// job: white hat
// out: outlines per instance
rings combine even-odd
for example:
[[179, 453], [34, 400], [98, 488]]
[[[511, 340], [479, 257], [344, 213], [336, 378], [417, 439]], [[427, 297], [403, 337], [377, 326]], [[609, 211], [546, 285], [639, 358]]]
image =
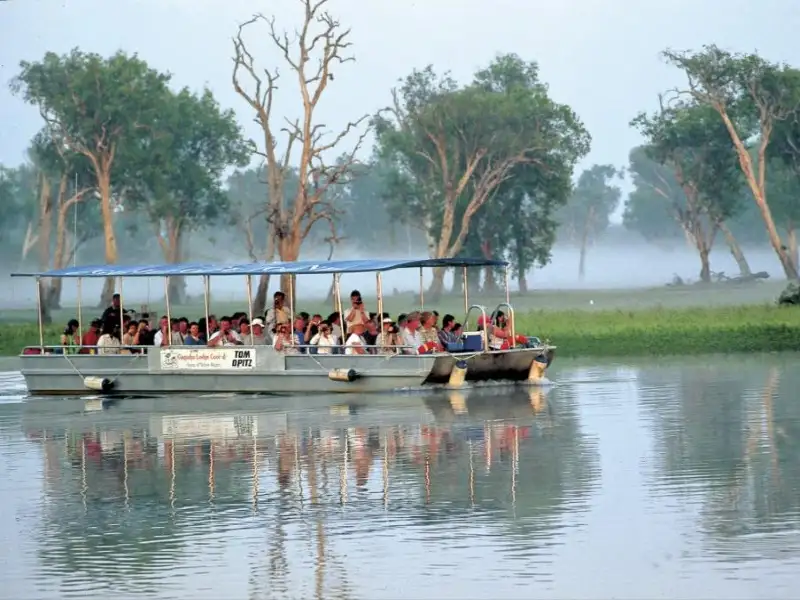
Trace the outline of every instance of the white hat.
[[251, 323], [252, 326], [259, 326], [264, 327], [264, 323], [262, 319], [258, 318], [254, 319], [253, 320]]
[[386, 324], [387, 323], [391, 323], [393, 322], [391, 318], [387, 317], [385, 318], [384, 318], [382, 322]]

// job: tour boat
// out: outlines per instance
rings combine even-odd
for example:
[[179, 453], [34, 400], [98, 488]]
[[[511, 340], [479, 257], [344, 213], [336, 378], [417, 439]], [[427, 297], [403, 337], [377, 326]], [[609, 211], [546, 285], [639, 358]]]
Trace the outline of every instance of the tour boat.
[[[499, 350], [490, 348], [486, 325], [497, 311], [504, 310], [508, 315], [511, 339], [517, 340], [508, 285], [508, 264], [504, 261], [463, 258], [459, 259], [313, 261], [223, 264], [174, 264], [143, 266], [102, 265], [80, 266], [35, 273], [16, 273], [12, 276], [35, 278], [39, 319], [39, 345], [24, 348], [21, 355], [21, 371], [31, 395], [80, 395], [89, 390], [110, 395], [201, 393], [310, 394], [383, 392], [440, 384], [459, 386], [469, 382], [506, 381], [539, 383], [545, 380], [545, 371], [553, 359], [555, 347], [535, 339], [525, 346]], [[266, 345], [244, 345], [216, 347], [196, 346], [135, 347], [133, 354], [74, 353], [74, 349], [44, 344], [41, 280], [59, 278], [80, 281], [115, 277], [124, 308], [123, 280], [157, 277], [164, 278], [168, 319], [170, 315], [168, 287], [170, 277], [203, 277], [206, 314], [208, 318], [210, 278], [238, 276], [247, 278], [247, 304], [252, 322], [252, 277], [262, 275], [331, 275], [337, 311], [343, 315], [339, 282], [342, 274], [376, 272], [379, 314], [383, 313], [382, 273], [399, 269], [418, 269], [420, 273], [420, 309], [424, 309], [423, 270], [427, 268], [460, 268], [464, 279], [464, 332], [459, 343], [440, 353], [314, 354], [309, 347], [295, 347], [295, 353], [286, 353]], [[490, 313], [485, 306], [469, 303], [467, 280], [468, 267], [506, 268], [506, 300]], [[84, 326], [79, 295], [77, 320], [79, 336]], [[289, 309], [293, 323], [295, 307], [289, 290]]]

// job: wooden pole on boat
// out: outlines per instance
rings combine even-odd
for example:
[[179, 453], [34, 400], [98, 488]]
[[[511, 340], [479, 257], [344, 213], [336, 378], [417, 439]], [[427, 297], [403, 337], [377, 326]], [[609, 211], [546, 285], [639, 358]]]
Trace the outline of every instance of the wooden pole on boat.
[[119, 317], [120, 333], [120, 343], [125, 333], [124, 320], [124, 313], [123, 306], [124, 308], [123, 299], [123, 278], [124, 277], [120, 276], [119, 281], [119, 294], [120, 298], [119, 307], [120, 313]]
[[[469, 312], [469, 303], [468, 280], [468, 274], [467, 267], [465, 264], [462, 268], [462, 272], [463, 288], [464, 298], [465, 314]], [[466, 329], [467, 324], [464, 322], [464, 326]]]
[[37, 309], [38, 323], [39, 331], [40, 353], [44, 353], [43, 319], [42, 309], [43, 311], [42, 297], [41, 278], [36, 276]]
[[290, 273], [288, 282], [289, 284], [289, 291], [288, 289], [289, 297], [290, 321], [290, 327], [293, 345], [296, 345], [297, 341], [297, 336], [295, 330], [294, 298], [294, 294], [293, 290], [294, 286], [294, 275]]
[[247, 299], [248, 303], [248, 315], [250, 326], [250, 345], [254, 345], [254, 334], [252, 329], [253, 313], [252, 285], [252, 275], [248, 274], [246, 277]]
[[172, 335], [171, 312], [169, 296], [169, 276], [165, 276], [164, 279], [165, 299], [166, 307], [166, 316], [168, 321], [167, 326], [167, 345], [171, 347]]
[[505, 291], [505, 300], [507, 304], [510, 304], [510, 295], [509, 276], [509, 272], [508, 265], [505, 265], [504, 271]]
[[381, 340], [385, 339], [384, 338], [384, 332], [385, 326], [383, 320], [383, 300], [382, 277], [382, 273], [377, 271], [376, 276], [377, 288], [378, 300], [377, 304], [378, 316], [380, 324], [380, 328]]
[[420, 267], [419, 274], [419, 279], [420, 301], [420, 310], [424, 309], [424, 281], [423, 279], [424, 271], [422, 267]]
[[342, 339], [339, 343], [344, 344], [346, 339], [346, 323], [343, 315], [341, 298], [340, 279], [340, 273], [334, 273], [334, 287], [336, 310], [339, 314], [341, 330], [342, 330]]
[[205, 275], [203, 276], [204, 292], [204, 306], [206, 325], [206, 343], [211, 333], [209, 330], [209, 306], [210, 284], [209, 276]]
[[78, 323], [79, 347], [82, 343], [83, 338], [82, 331], [82, 279], [80, 276], [77, 280], [77, 317]]

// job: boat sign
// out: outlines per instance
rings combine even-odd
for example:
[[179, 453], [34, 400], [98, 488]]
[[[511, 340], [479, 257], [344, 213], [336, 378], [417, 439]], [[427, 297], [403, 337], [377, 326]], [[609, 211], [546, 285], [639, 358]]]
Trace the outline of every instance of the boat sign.
[[219, 349], [207, 348], [181, 348], [179, 349], [166, 349], [162, 351], [160, 357], [162, 370], [251, 370], [255, 367], [254, 349], [241, 349], [223, 348]]

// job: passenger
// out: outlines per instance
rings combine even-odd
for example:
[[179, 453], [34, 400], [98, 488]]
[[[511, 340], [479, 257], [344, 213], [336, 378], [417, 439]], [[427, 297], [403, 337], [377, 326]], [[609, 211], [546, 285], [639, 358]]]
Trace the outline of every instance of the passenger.
[[455, 344], [460, 341], [459, 337], [453, 332], [456, 324], [453, 315], [447, 313], [442, 320], [442, 326], [438, 333], [438, 337], [441, 344], [445, 349], [451, 344]]
[[276, 330], [278, 324], [290, 324], [290, 316], [289, 312], [284, 305], [285, 303], [285, 294], [281, 291], [276, 291], [273, 296], [273, 307], [267, 310], [265, 317], [265, 323], [269, 331]]
[[132, 353], [131, 347], [139, 345], [137, 340], [139, 323], [136, 321], [129, 321], [126, 326], [126, 330], [122, 337], [123, 353]]
[[452, 329], [452, 333], [455, 335], [458, 340], [460, 340], [463, 334], [463, 327], [461, 323], [455, 323]]
[[190, 346], [205, 345], [206, 343], [205, 339], [201, 333], [199, 323], [195, 322], [190, 322], [187, 334], [184, 340], [184, 345]]
[[518, 344], [527, 345], [528, 341], [526, 337], [521, 335], [517, 335], [515, 340], [511, 340], [511, 334], [510, 325], [505, 315], [502, 311], [498, 311], [495, 316], [495, 321], [489, 332], [489, 345], [492, 350], [506, 350], [516, 346]]
[[273, 340], [265, 334], [264, 321], [259, 318], [253, 319], [253, 321], [251, 325], [253, 338], [252, 343], [257, 346], [264, 345], [271, 345]]
[[306, 325], [304, 333], [304, 337], [305, 343], [310, 344], [312, 339], [319, 333], [319, 327], [322, 322], [322, 317], [318, 314], [314, 314], [308, 321]]
[[238, 333], [233, 330], [230, 317], [224, 316], [220, 319], [219, 326], [219, 330], [210, 337], [208, 341], [208, 346], [214, 347], [221, 346], [227, 346], [242, 345], [242, 341]]
[[377, 344], [377, 350], [379, 354], [397, 354], [400, 350], [398, 346], [402, 345], [398, 339], [399, 330], [396, 324], [392, 322], [391, 318], [383, 318], [383, 332], [379, 334]]
[[184, 345], [185, 343], [185, 339], [188, 334], [190, 322], [187, 317], [181, 317], [179, 320], [179, 332], [184, 339]]
[[114, 324], [113, 321], [107, 321], [104, 326], [103, 333], [100, 337], [97, 343], [98, 348], [97, 353], [100, 354], [120, 354], [121, 349], [120, 328], [119, 323]]
[[340, 341], [342, 340], [343, 332], [342, 332], [340, 315], [341, 314], [337, 311], [330, 314], [326, 320], [330, 325], [332, 334]]
[[159, 329], [155, 334], [153, 340], [153, 345], [158, 347], [169, 346], [171, 328], [169, 320], [166, 315], [163, 314], [159, 322]]
[[305, 319], [301, 316], [296, 316], [294, 323], [293, 331], [294, 337], [294, 342], [295, 346], [299, 346], [298, 350], [302, 352], [306, 352], [306, 348], [302, 347], [306, 345], [305, 331], [306, 327], [306, 323]]
[[100, 319], [103, 323], [112, 322], [120, 323], [121, 313], [123, 312], [121, 306], [121, 297], [119, 293], [115, 293], [112, 297], [111, 305], [106, 308], [102, 314]]
[[184, 345], [184, 340], [185, 336], [181, 333], [181, 329], [180, 320], [173, 318], [170, 322], [170, 327], [171, 331], [170, 336], [170, 346], [180, 346]]
[[334, 350], [335, 347], [339, 345], [339, 341], [332, 332], [331, 326], [325, 322], [320, 323], [318, 333], [313, 337], [311, 339], [309, 343], [317, 348], [317, 354], [331, 354]]
[[426, 352], [442, 352], [444, 349], [439, 340], [437, 329], [435, 328], [436, 317], [433, 312], [422, 312], [420, 319], [421, 325], [419, 333]]
[[81, 346], [83, 346], [78, 352], [82, 354], [94, 354], [100, 335], [100, 331], [103, 326], [103, 321], [96, 319], [91, 322], [89, 330], [83, 334], [81, 341]]
[[287, 324], [279, 324], [276, 328], [273, 344], [274, 348], [278, 351], [291, 354], [299, 353], [296, 347], [296, 337], [292, 335], [290, 326]]
[[238, 332], [241, 339], [244, 345], [252, 345], [250, 321], [246, 316], [243, 316], [238, 319], [238, 321], [233, 321], [238, 324], [238, 327], [234, 330]]
[[60, 340], [60, 344], [63, 348], [63, 353], [68, 354], [73, 354], [77, 352], [80, 341], [78, 333], [79, 323], [75, 318], [68, 321], [67, 326], [61, 336]]
[[415, 311], [405, 316], [406, 321], [405, 326], [401, 331], [403, 346], [403, 354], [420, 354], [425, 353], [427, 349], [423, 341], [419, 331], [420, 323], [420, 313]]
[[351, 325], [362, 324], [360, 325], [365, 325], [369, 319], [361, 294], [358, 290], [353, 290], [350, 295], [351, 305], [344, 313], [344, 320], [345, 328], [349, 333]]
[[363, 338], [370, 353], [376, 353], [376, 346], [378, 338], [380, 334], [380, 330], [375, 320], [373, 319], [377, 319], [377, 313], [375, 313], [375, 317], [371, 318], [366, 325], [366, 329], [362, 335]]
[[154, 346], [154, 337], [157, 332], [152, 330], [149, 320], [149, 313], [144, 313], [142, 316], [142, 320], [139, 321], [138, 334], [138, 346]]
[[404, 329], [405, 331], [407, 320], [407, 315], [402, 313], [398, 315], [397, 321], [397, 325], [400, 331], [400, 332], [402, 336]]
[[345, 343], [345, 354], [350, 355], [358, 354], [359, 355], [366, 354], [366, 343], [363, 337], [363, 334], [365, 330], [365, 325], [361, 323], [355, 323], [351, 322], [348, 326], [349, 333], [347, 341]]

